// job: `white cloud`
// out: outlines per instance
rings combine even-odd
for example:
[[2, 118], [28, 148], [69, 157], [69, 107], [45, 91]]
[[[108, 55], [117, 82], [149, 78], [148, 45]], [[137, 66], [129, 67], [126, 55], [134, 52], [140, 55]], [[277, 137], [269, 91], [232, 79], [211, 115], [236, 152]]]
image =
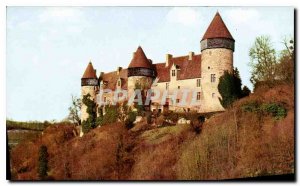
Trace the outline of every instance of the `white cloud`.
[[230, 20], [236, 23], [237, 24], [245, 23], [259, 19], [260, 15], [258, 11], [254, 9], [244, 8], [235, 8], [228, 11], [227, 14]]
[[166, 18], [168, 22], [174, 23], [178, 23], [182, 24], [186, 26], [189, 26], [194, 25], [200, 21], [201, 17], [200, 13], [193, 8], [183, 7], [174, 7], [176, 8], [172, 8], [168, 13]]
[[54, 22], [65, 21], [77, 21], [83, 18], [83, 13], [81, 9], [80, 8], [68, 7], [70, 8], [64, 7], [50, 7], [52, 8], [48, 8], [39, 15], [39, 21], [41, 22], [56, 21]]

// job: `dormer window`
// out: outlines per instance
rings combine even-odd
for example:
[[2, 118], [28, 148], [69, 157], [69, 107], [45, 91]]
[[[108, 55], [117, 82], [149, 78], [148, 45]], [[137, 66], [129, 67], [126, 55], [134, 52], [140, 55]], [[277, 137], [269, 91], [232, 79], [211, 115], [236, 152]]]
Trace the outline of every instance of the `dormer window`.
[[172, 70], [172, 77], [174, 77], [176, 73], [175, 70]]

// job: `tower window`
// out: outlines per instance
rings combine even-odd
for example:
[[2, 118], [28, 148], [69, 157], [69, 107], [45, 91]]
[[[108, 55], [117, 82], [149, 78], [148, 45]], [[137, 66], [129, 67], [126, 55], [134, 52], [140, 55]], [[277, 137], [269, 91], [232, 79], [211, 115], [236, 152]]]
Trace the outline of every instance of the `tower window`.
[[172, 70], [172, 75], [174, 78], [175, 74], [175, 70]]
[[216, 80], [216, 75], [215, 74], [211, 74], [211, 82], [215, 82]]
[[118, 79], [117, 86], [121, 86], [121, 81], [119, 80]]
[[200, 100], [201, 95], [200, 92], [197, 92], [197, 100]]
[[210, 69], [210, 66], [208, 66], [208, 69]]
[[107, 99], [106, 101], [106, 96], [105, 98], [104, 96], [103, 100], [106, 104]]
[[200, 87], [201, 85], [201, 79], [197, 79], [197, 84], [196, 82], [197, 87]]
[[212, 98], [216, 97], [215, 96], [215, 93], [212, 93]]
[[176, 99], [176, 103], [179, 103], [180, 101], [180, 99]]
[[178, 89], [180, 89], [180, 86], [178, 86]]
[[166, 83], [166, 90], [170, 89], [169, 88], [169, 83]]

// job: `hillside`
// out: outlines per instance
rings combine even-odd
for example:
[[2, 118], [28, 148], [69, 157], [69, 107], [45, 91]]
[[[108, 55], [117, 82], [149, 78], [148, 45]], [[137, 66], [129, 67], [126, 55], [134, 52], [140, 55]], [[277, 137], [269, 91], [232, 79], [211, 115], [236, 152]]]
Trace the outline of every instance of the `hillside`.
[[130, 130], [125, 129], [122, 123], [115, 123], [94, 129], [82, 137], [79, 137], [74, 126], [70, 125], [56, 125], [46, 128], [42, 136], [31, 142], [23, 142], [11, 150], [11, 162], [12, 180], [33, 180], [38, 179], [38, 154], [39, 148], [42, 144], [47, 146], [49, 155], [49, 163], [48, 179], [63, 180], [192, 180], [205, 180], [228, 179], [294, 173], [294, 86], [280, 85], [271, 89], [265, 88], [258, 89], [255, 93], [234, 103], [233, 107], [222, 113], [215, 114], [204, 122], [201, 134], [196, 134], [191, 125], [181, 125], [161, 127], [157, 128], [150, 126], [143, 120]]

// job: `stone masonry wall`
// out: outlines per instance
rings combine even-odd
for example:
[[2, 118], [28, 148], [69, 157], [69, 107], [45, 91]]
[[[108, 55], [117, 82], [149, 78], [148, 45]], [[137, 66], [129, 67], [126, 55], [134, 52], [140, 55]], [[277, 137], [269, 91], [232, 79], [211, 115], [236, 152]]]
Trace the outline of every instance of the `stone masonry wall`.
[[[204, 100], [204, 104], [205, 112], [220, 111], [224, 110], [224, 109], [220, 103], [219, 98], [221, 97], [218, 91], [218, 87], [219, 79], [224, 73], [225, 70], [232, 72], [233, 68], [233, 53], [231, 50], [223, 48], [218, 48], [214, 49], [207, 49], [202, 51], [201, 74], [202, 78], [201, 79], [202, 87], [203, 89], [202, 100]], [[215, 74], [215, 82], [211, 82], [211, 74]]]

